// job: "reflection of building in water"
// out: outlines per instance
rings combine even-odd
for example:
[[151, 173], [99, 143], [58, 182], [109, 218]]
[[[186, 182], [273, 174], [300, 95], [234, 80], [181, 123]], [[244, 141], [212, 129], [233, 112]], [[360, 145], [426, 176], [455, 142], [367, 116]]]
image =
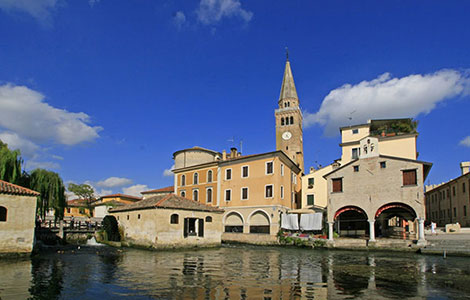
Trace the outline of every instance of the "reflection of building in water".
[[27, 299], [30, 295], [29, 290], [31, 282], [31, 260], [0, 260], [0, 268], [1, 272], [0, 281], [0, 299]]

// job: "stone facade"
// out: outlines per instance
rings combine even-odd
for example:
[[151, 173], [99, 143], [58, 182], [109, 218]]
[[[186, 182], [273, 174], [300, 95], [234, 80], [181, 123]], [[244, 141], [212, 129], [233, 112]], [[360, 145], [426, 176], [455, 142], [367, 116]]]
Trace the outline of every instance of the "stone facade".
[[[37, 199], [38, 193], [0, 180], [0, 254], [9, 253], [30, 253], [34, 245], [34, 235]], [[5, 186], [14, 187], [15, 190], [4, 189]]]

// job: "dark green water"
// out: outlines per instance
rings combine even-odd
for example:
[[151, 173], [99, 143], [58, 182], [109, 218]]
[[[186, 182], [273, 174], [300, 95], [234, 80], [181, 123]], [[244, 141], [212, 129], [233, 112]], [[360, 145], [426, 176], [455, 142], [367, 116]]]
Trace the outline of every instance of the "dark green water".
[[10, 260], [0, 260], [0, 296], [2, 300], [11, 299], [204, 299], [393, 299], [401, 298], [420, 299], [470, 299], [470, 258], [461, 258], [417, 255], [400, 253], [324, 251], [289, 248], [273, 248], [238, 246], [226, 246], [218, 249], [156, 252], [127, 249], [120, 251], [108, 247], [83, 247], [79, 250], [68, 250], [64, 253], [44, 253], [32, 259]]

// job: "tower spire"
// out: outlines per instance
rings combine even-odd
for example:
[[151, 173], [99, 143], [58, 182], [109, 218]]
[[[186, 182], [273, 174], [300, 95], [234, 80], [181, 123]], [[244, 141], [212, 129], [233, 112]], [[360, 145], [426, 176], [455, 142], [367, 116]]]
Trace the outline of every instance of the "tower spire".
[[289, 59], [289, 55], [287, 47], [286, 48], [286, 62], [284, 74], [281, 89], [280, 98], [279, 96], [279, 101], [284, 99], [291, 98], [298, 99], [293, 77], [290, 65]]

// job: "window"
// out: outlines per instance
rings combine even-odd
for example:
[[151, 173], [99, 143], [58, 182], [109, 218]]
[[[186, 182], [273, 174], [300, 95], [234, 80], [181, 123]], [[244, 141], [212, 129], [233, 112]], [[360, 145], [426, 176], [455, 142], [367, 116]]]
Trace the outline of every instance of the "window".
[[207, 181], [208, 183], [212, 182], [212, 170], [209, 170], [207, 173]]
[[266, 162], [266, 174], [273, 174], [273, 162]]
[[181, 197], [186, 197], [186, 195], [185, 191], [181, 191], [181, 194], [180, 192]]
[[196, 189], [197, 190], [193, 190], [193, 199], [194, 201], [198, 201], [198, 190]]
[[353, 166], [354, 173], [355, 172], [359, 172], [359, 166]]
[[186, 182], [185, 177], [186, 179], [185, 175], [182, 175], [181, 178], [181, 186], [185, 186], [186, 183], [185, 180]]
[[453, 195], [454, 197], [456, 194], [456, 187], [454, 186], [452, 187]]
[[212, 203], [212, 188], [207, 188], [206, 191], [206, 203]]
[[281, 176], [284, 176], [284, 164], [281, 164]]
[[242, 188], [242, 200], [247, 200], [248, 198], [248, 188]]
[[206, 216], [205, 220], [207, 224], [208, 223], [212, 222], [212, 217], [210, 216]]
[[357, 159], [359, 157], [360, 153], [360, 148], [352, 148], [352, 159]]
[[292, 115], [290, 118], [290, 123], [291, 125], [294, 124], [294, 119]]
[[380, 162], [380, 168], [383, 168], [381, 169], [386, 168], [386, 162], [384, 161], [382, 162]]
[[66, 209], [68, 214], [69, 213], [71, 212], [71, 209], [69, 208]]
[[[190, 218], [185, 218], [184, 221], [184, 225], [183, 232], [185, 239], [189, 236], [196, 236], [203, 237], [204, 235], [204, 219]], [[196, 228], [196, 222], [198, 222], [197, 231]]]
[[170, 224], [178, 224], [179, 222], [179, 218], [178, 214], [172, 214], [170, 217]]
[[266, 185], [265, 188], [265, 198], [273, 198], [273, 185]]
[[462, 186], [462, 193], [465, 193], [466, 191], [465, 181], [464, 183], [463, 181]]
[[281, 126], [284, 126], [284, 118], [281, 118]]
[[285, 125], [289, 125], [289, 119], [287, 116], [285, 119]]
[[129, 215], [127, 215], [127, 220], [129, 220]]
[[242, 177], [245, 178], [249, 176], [249, 167], [247, 166], [243, 166], [242, 169]]
[[7, 208], [2, 206], [0, 206], [0, 222], [6, 222], [7, 220]]
[[359, 130], [357, 129], [352, 129], [352, 134], [358, 134], [359, 132]]
[[467, 216], [467, 208], [465, 204], [463, 207], [463, 212], [464, 216]]
[[193, 184], [198, 184], [198, 173], [194, 173], [193, 178]]
[[227, 180], [231, 180], [232, 176], [232, 169], [226, 169], [225, 176], [226, 174], [225, 179]]
[[308, 185], [309, 187], [313, 187], [314, 183], [314, 178], [308, 178]]
[[229, 202], [230, 200], [231, 202], [231, 190], [229, 189], [227, 190], [225, 190], [225, 201]]
[[403, 186], [405, 186], [416, 185], [417, 183], [416, 170], [404, 170], [403, 173]]
[[284, 199], [284, 187], [282, 186], [281, 185], [280, 190], [281, 199]]
[[138, 213], [138, 219], [142, 218], [141, 217], [140, 213], [139, 215]]
[[342, 178], [334, 178], [336, 179], [332, 179], [332, 186], [333, 190], [331, 191], [336, 192], [343, 192], [342, 182]]
[[457, 212], [455, 206], [453, 209], [454, 217], [457, 217]]
[[312, 194], [308, 195], [307, 196], [307, 205], [314, 205], [314, 195]]

